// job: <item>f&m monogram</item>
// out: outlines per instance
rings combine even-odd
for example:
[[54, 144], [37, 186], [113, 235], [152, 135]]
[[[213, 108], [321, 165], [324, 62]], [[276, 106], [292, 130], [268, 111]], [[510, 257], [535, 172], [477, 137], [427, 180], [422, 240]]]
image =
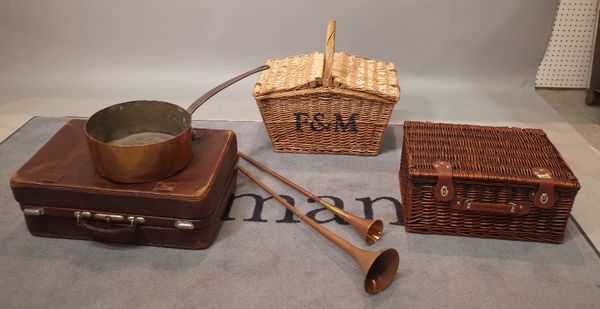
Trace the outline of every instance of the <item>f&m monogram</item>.
[[331, 120], [327, 120], [324, 113], [317, 113], [311, 114], [303, 112], [295, 112], [295, 130], [303, 133], [305, 128], [314, 131], [329, 131], [333, 130], [335, 132], [357, 132], [356, 113], [352, 113], [345, 121], [343, 117], [340, 113], [334, 113], [335, 123], [331, 123]]

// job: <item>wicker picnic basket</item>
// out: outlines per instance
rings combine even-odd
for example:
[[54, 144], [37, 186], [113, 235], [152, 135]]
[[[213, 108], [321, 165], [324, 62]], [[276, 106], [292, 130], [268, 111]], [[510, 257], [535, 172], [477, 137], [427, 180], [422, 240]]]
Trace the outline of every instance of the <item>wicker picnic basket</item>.
[[563, 241], [566, 226], [576, 194], [580, 188], [578, 180], [542, 130], [499, 127], [431, 123], [423, 122], [405, 122], [400, 171], [400, 184], [405, 227], [408, 232], [426, 233], [559, 243]]
[[393, 63], [374, 60], [341, 52], [335, 54], [335, 22], [329, 22], [328, 27], [325, 54], [317, 52], [266, 61], [270, 69], [262, 72], [253, 92], [275, 151], [287, 152], [349, 154], [356, 155], [377, 155], [383, 136], [396, 102], [399, 100], [400, 90], [397, 81], [396, 69]]

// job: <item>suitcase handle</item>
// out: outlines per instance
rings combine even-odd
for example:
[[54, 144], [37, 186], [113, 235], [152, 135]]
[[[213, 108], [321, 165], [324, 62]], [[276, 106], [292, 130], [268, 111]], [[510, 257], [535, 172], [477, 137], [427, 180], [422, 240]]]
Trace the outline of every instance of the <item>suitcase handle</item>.
[[100, 235], [109, 236], [113, 236], [127, 234], [135, 234], [135, 228], [127, 227], [104, 228], [88, 223], [81, 219], [78, 223], [79, 226], [96, 234]]
[[506, 204], [498, 203], [493, 203], [477, 202], [470, 199], [460, 198], [454, 198], [450, 203], [450, 207], [455, 210], [469, 211], [486, 212], [503, 214], [516, 215], [525, 215], [529, 213], [531, 208], [530, 206], [524, 205], [519, 204], [511, 202]]
[[94, 217], [98, 219], [102, 219], [109, 224], [111, 221], [125, 219], [122, 215], [98, 214], [93, 214], [89, 212], [80, 212], [78, 211], [74, 213], [76, 220], [77, 225], [97, 235], [104, 236], [111, 236], [127, 234], [133, 234], [137, 226], [137, 223], [141, 223], [142, 218], [131, 217], [127, 218], [131, 221], [131, 225], [129, 227], [107, 228], [103, 228], [86, 222], [86, 219]]

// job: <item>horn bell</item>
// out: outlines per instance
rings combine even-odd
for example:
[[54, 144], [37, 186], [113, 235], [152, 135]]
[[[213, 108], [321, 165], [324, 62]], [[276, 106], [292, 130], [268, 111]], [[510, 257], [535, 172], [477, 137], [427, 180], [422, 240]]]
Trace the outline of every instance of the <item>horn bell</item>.
[[354, 228], [358, 230], [363, 237], [364, 240], [369, 246], [374, 244], [379, 241], [382, 235], [383, 231], [383, 223], [380, 219], [374, 220], [365, 219], [357, 217], [355, 217], [359, 220], [349, 222]]
[[393, 281], [397, 273], [399, 265], [399, 254], [394, 248], [389, 248], [378, 252], [365, 251], [361, 252], [362, 256], [358, 259], [356, 259], [360, 266], [362, 271], [365, 275], [364, 288], [367, 293], [372, 294], [376, 294], [388, 287]]

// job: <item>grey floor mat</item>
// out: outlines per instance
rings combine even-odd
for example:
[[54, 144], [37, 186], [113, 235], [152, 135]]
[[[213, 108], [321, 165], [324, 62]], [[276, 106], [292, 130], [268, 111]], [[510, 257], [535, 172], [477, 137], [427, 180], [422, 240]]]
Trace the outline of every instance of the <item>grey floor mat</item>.
[[[28, 233], [21, 213], [11, 194], [8, 182], [10, 175], [40, 148], [64, 123], [65, 118], [37, 118], [33, 119], [0, 146], [0, 200], [0, 302], [3, 307], [143, 307], [344, 307], [371, 307], [552, 308], [591, 308], [600, 305], [600, 260], [573, 222], [569, 222], [564, 245], [412, 234], [404, 232], [399, 204], [398, 172], [402, 129], [399, 125], [387, 129], [381, 154], [376, 157], [284, 154], [272, 152], [268, 137], [261, 122], [195, 122], [195, 127], [234, 129], [238, 136], [240, 149], [315, 193], [333, 200], [360, 216], [370, 211], [385, 222], [386, 232], [381, 242], [371, 248], [395, 247], [401, 254], [400, 270], [393, 285], [377, 296], [368, 296], [363, 290], [360, 271], [352, 259], [302, 223], [286, 216], [284, 209], [272, 200], [256, 203], [268, 195], [242, 176], [239, 177], [235, 200], [214, 245], [207, 250], [193, 251], [147, 247], [116, 246], [93, 242], [33, 237]], [[327, 227], [360, 247], [366, 247], [350, 227], [338, 224], [329, 213], [320, 210], [305, 198], [264, 175], [259, 174], [271, 187], [293, 199], [295, 206], [324, 223]]]

